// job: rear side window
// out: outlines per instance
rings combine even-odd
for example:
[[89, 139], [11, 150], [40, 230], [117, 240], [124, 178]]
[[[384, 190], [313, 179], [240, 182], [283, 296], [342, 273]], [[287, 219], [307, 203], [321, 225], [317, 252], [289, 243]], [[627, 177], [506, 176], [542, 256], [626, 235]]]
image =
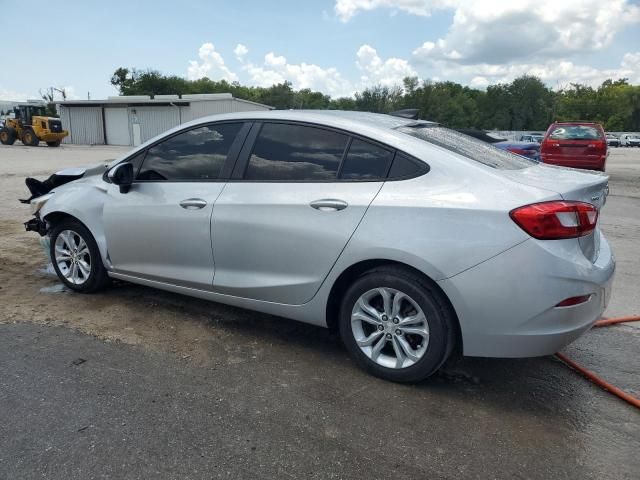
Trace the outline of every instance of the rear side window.
[[353, 139], [341, 170], [340, 175], [340, 179], [353, 180], [379, 180], [385, 178], [393, 157], [393, 151], [358, 139]]
[[496, 147], [490, 144], [456, 131], [435, 125], [420, 124], [419, 126], [401, 127], [399, 131], [455, 153], [493, 168], [508, 170], [521, 169], [536, 165], [536, 162]]
[[281, 181], [330, 181], [336, 179], [338, 169], [349, 138], [345, 135], [329, 130], [301, 125], [266, 123], [262, 127], [256, 141], [245, 172], [244, 178], [248, 180]]
[[419, 175], [428, 171], [428, 165], [413, 159], [404, 154], [398, 152], [395, 157], [390, 171], [388, 177], [390, 180], [404, 178], [414, 177]]
[[176, 135], [152, 147], [148, 151], [137, 176], [137, 180], [158, 181], [201, 181], [214, 180], [218, 178], [232, 144], [242, 125], [243, 124], [222, 124], [202, 126]]
[[602, 133], [597, 127], [584, 125], [560, 125], [553, 128], [552, 132], [550, 133], [549, 138], [556, 140], [593, 140], [602, 139]]

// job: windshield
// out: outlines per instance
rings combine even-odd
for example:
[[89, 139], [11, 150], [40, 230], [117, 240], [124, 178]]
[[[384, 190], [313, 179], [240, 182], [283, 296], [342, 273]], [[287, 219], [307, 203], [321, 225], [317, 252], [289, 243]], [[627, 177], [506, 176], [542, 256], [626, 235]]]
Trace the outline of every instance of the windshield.
[[601, 133], [597, 127], [582, 125], [562, 125], [554, 128], [549, 137], [550, 139], [565, 140], [594, 140], [601, 139], [602, 137]]
[[472, 137], [450, 129], [439, 126], [420, 125], [397, 128], [399, 131], [443, 148], [493, 168], [508, 170], [513, 170], [527, 168], [537, 164], [535, 162]]

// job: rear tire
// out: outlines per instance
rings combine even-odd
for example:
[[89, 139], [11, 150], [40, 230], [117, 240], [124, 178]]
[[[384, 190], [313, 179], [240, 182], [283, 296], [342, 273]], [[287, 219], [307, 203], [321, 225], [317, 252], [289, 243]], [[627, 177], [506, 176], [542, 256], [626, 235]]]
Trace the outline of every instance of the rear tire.
[[22, 139], [22, 143], [27, 146], [38, 146], [39, 142], [39, 140], [34, 131], [30, 128], [27, 128], [23, 134]]
[[61, 142], [59, 139], [58, 141], [48, 142], [46, 142], [49, 147], [59, 147], [61, 143]]
[[88, 229], [81, 223], [74, 219], [65, 219], [54, 226], [50, 234], [50, 254], [54, 268], [60, 280], [70, 289], [82, 293], [92, 293], [105, 287], [110, 281], [106, 270], [102, 262], [100, 251], [94, 238]]
[[434, 284], [420, 275], [402, 267], [388, 266], [371, 270], [358, 277], [348, 289], [341, 302], [340, 317], [340, 335], [347, 349], [358, 365], [366, 371], [381, 378], [396, 382], [416, 382], [424, 379], [435, 373], [451, 354], [455, 343], [457, 320], [446, 298]]
[[15, 129], [8, 127], [3, 127], [0, 131], [0, 142], [4, 145], [13, 145], [17, 137]]

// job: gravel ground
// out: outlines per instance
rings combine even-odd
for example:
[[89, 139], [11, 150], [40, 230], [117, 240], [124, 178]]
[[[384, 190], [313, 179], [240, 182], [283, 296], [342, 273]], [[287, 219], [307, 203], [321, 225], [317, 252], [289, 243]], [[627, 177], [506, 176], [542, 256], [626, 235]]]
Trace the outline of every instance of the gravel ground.
[[[28, 208], [15, 200], [26, 195], [24, 176], [44, 177], [64, 167], [93, 164], [117, 157], [127, 149], [104, 147], [29, 148], [0, 146], [0, 478], [360, 478], [562, 478], [635, 479], [640, 468], [640, 415], [628, 405], [599, 390], [551, 358], [516, 360], [468, 359], [427, 382], [412, 387], [383, 382], [360, 372], [326, 330], [282, 319], [131, 285], [117, 284], [103, 293], [87, 296], [62, 292], [56, 279], [44, 271], [45, 263], [36, 234], [23, 232], [22, 222], [29, 218]], [[640, 314], [640, 259], [640, 149], [613, 149], [608, 165], [612, 192], [602, 214], [601, 224], [616, 253], [618, 269], [611, 303], [605, 316]], [[566, 350], [569, 355], [621, 387], [640, 396], [638, 343], [640, 331], [637, 324], [594, 330]]]

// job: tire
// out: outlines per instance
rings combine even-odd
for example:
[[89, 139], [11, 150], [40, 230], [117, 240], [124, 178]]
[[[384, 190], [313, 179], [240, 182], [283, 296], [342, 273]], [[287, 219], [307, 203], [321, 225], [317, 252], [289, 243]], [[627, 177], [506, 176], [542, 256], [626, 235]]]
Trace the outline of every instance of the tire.
[[[109, 279], [101, 258], [100, 252], [94, 238], [88, 229], [81, 223], [74, 219], [66, 219], [54, 225], [50, 233], [50, 254], [54, 268], [59, 278], [69, 289], [82, 293], [92, 293], [108, 285]], [[66, 251], [69, 255], [63, 255]]]
[[[444, 294], [427, 279], [405, 268], [393, 266], [372, 269], [358, 277], [347, 290], [341, 302], [339, 323], [341, 338], [350, 354], [361, 368], [377, 377], [396, 382], [417, 382], [425, 379], [437, 371], [450, 355], [455, 345], [457, 319]], [[396, 318], [392, 318], [392, 305], [395, 298], [399, 299], [400, 311]], [[385, 309], [382, 291], [389, 295], [389, 307]], [[423, 322], [416, 322], [417, 318], [423, 318]], [[360, 308], [364, 303], [366, 310]]]
[[3, 127], [0, 131], [0, 142], [4, 145], [13, 145], [17, 137], [15, 129], [8, 127]]
[[46, 142], [49, 147], [59, 147], [61, 143], [61, 142], [59, 139], [58, 141], [48, 142]]
[[26, 128], [22, 136], [22, 143], [27, 146], [38, 146], [39, 142], [39, 140], [35, 133], [31, 128]]

